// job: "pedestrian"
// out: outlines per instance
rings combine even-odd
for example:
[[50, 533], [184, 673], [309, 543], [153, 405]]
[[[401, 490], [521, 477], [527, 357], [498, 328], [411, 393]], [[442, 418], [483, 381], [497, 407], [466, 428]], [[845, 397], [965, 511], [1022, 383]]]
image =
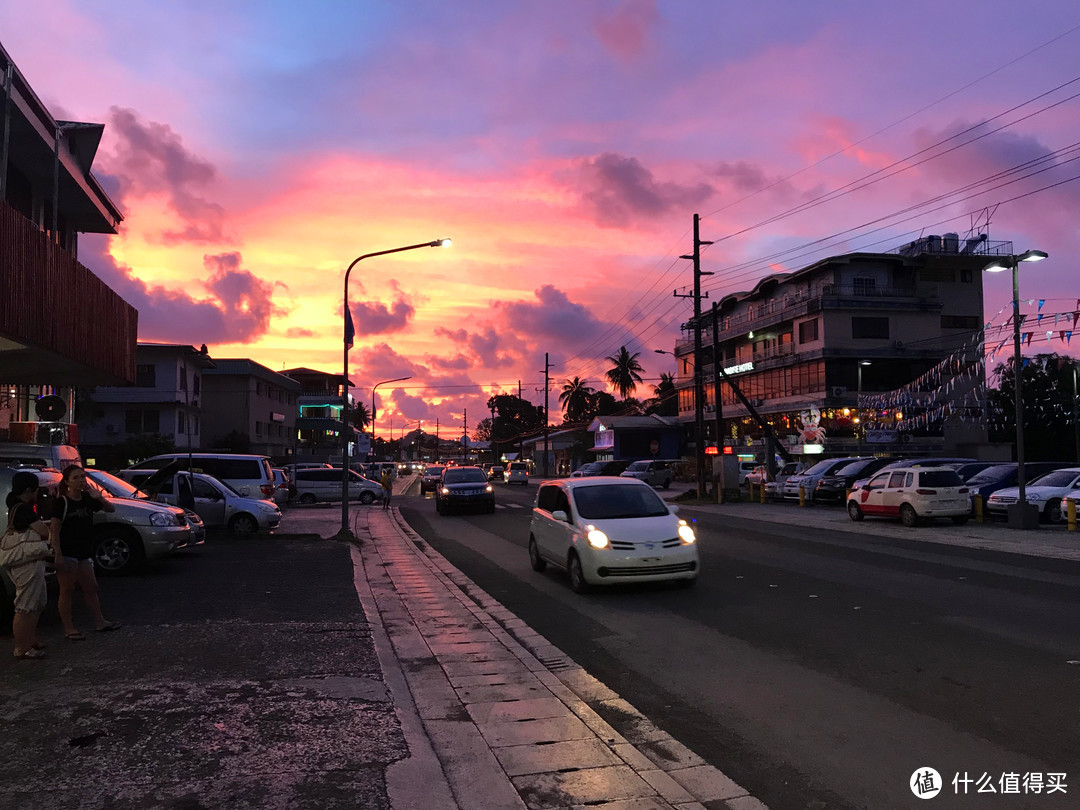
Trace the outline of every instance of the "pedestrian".
[[72, 641], [82, 641], [86, 638], [73, 623], [72, 606], [76, 586], [81, 591], [83, 598], [93, 617], [96, 630], [100, 632], [116, 630], [121, 624], [108, 621], [103, 615], [100, 604], [98, 583], [95, 575], [93, 557], [93, 514], [97, 511], [113, 512], [114, 508], [108, 500], [92, 493], [87, 486], [85, 472], [78, 465], [71, 465], [64, 470], [52, 515], [51, 526], [59, 589], [58, 608], [66, 637]]
[[381, 476], [381, 484], [383, 491], [383, 497], [384, 499], [382, 507], [385, 511], [389, 509], [392, 496], [392, 480], [390, 472], [388, 468], [384, 466]]
[[[9, 566], [6, 570], [15, 585], [14, 614], [12, 625], [15, 658], [26, 660], [45, 658], [45, 645], [37, 641], [37, 626], [40, 613], [47, 603], [45, 576], [45, 561], [49, 550], [44, 546], [40, 557]], [[12, 475], [12, 487], [6, 502], [9, 512], [5, 540], [10, 539], [10, 533], [31, 533], [41, 539], [42, 543], [49, 538], [49, 528], [38, 514], [37, 503], [39, 484], [37, 476], [30, 471], [21, 471]]]

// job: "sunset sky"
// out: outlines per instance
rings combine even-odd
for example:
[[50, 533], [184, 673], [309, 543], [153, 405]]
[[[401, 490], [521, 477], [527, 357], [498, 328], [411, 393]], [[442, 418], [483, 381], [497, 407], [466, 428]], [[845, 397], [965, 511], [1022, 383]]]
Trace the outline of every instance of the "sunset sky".
[[[298, 366], [341, 372], [343, 272], [361, 254], [452, 236], [454, 245], [365, 260], [352, 272], [350, 300], [358, 337], [349, 362], [356, 395], [370, 407], [373, 383], [409, 374], [407, 388], [379, 388], [379, 423], [440, 419], [448, 436], [467, 408], [472, 429], [492, 392], [518, 390], [540, 405], [545, 351], [552, 361], [552, 411], [564, 379], [578, 375], [600, 388], [606, 358], [624, 345], [640, 354], [649, 381], [675, 369], [669, 351], [692, 305], [671, 293], [691, 283], [692, 215], [701, 214], [710, 300], [833, 254], [893, 248], [922, 234], [989, 230], [990, 238], [1049, 252], [1050, 260], [1022, 269], [1021, 298], [1044, 299], [1043, 313], [1071, 312], [1080, 306], [1076, 258], [1080, 252], [1080, 8], [1075, 1], [730, 2], [720, 0], [221, 2], [150, 3], [113, 0], [0, 0], [0, 41], [56, 118], [107, 124], [93, 170], [126, 216], [118, 237], [83, 236], [79, 258], [139, 310], [139, 340], [209, 345], [212, 357], [250, 357], [273, 369]], [[1011, 296], [1009, 274], [986, 275], [987, 320], [996, 319]], [[1042, 333], [1029, 350], [1077, 352]]]

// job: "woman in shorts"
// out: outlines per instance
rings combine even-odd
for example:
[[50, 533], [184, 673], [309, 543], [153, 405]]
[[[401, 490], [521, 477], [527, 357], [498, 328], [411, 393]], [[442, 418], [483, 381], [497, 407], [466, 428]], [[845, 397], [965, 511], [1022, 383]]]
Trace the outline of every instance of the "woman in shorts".
[[71, 465], [64, 470], [51, 520], [53, 547], [56, 551], [56, 566], [59, 589], [58, 610], [67, 638], [72, 641], [83, 641], [85, 637], [74, 624], [72, 610], [74, 593], [77, 586], [94, 619], [96, 629], [100, 632], [118, 629], [121, 625], [106, 620], [100, 607], [98, 582], [95, 575], [93, 559], [93, 514], [97, 511], [113, 512], [115, 507], [106, 499], [97, 497], [87, 488], [85, 472], [78, 465]]
[[[7, 568], [8, 573], [16, 588], [14, 604], [15, 613], [12, 625], [15, 658], [23, 660], [45, 658], [44, 645], [37, 641], [37, 626], [40, 613], [47, 603], [44, 560], [38, 560]], [[16, 532], [34, 531], [43, 539], [49, 538], [49, 529], [37, 513], [37, 502], [39, 484], [37, 476], [33, 472], [24, 471], [13, 474], [11, 491], [7, 497], [7, 505], [9, 509], [9, 525]]]

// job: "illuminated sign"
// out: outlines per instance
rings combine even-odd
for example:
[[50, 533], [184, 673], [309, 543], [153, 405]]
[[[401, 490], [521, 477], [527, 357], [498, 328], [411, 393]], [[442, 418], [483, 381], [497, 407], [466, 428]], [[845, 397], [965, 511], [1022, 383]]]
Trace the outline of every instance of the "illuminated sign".
[[704, 450], [706, 455], [719, 455], [719, 449], [715, 446], [706, 446]]
[[754, 370], [754, 366], [753, 362], [745, 362], [740, 364], [734, 365], [723, 369], [724, 373], [728, 375], [732, 375]]
[[805, 455], [818, 454], [823, 453], [824, 449], [823, 445], [819, 444], [803, 444], [801, 453]]
[[729, 446], [725, 446], [723, 450], [723, 454], [726, 455], [733, 455], [734, 451], [733, 447]]

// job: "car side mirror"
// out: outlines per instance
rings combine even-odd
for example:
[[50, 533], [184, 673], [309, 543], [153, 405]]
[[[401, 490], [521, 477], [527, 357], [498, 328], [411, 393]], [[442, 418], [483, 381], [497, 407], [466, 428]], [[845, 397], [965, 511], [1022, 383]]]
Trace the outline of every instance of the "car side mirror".
[[570, 522], [568, 514], [562, 510], [557, 510], [552, 513], [552, 518], [557, 521], [562, 522], [568, 523]]
[[668, 510], [670, 514], [677, 515], [679, 511], [679, 505], [675, 504], [668, 504]]

